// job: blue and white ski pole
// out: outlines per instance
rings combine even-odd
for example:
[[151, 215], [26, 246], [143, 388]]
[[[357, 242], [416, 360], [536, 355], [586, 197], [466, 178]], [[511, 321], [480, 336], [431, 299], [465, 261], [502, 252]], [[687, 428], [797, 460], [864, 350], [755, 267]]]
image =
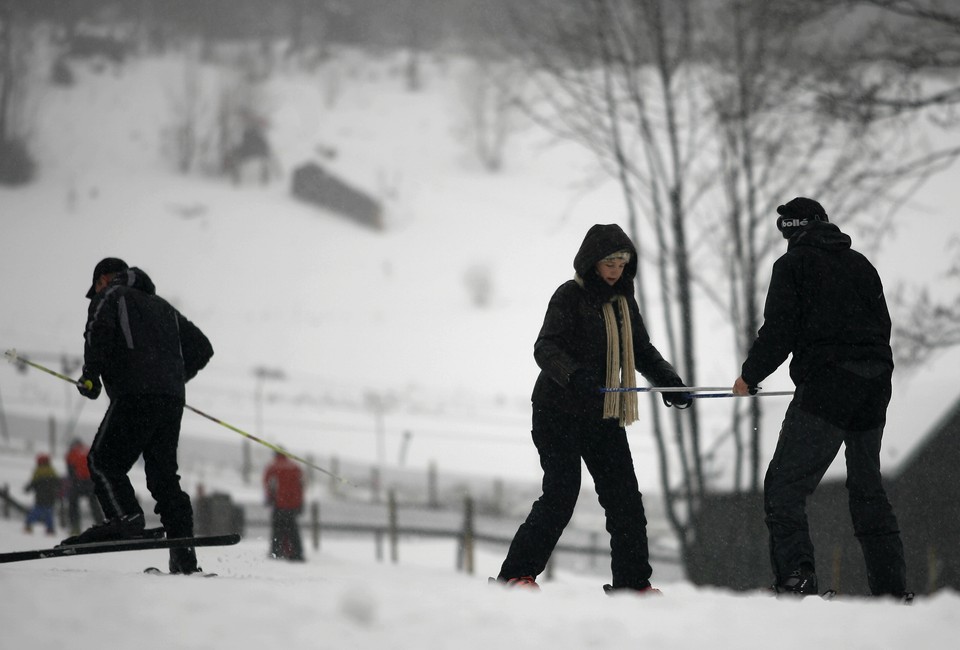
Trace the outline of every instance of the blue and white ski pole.
[[689, 393], [691, 398], [712, 398], [792, 396], [795, 391], [780, 391], [758, 392], [746, 395], [738, 395], [730, 391], [729, 387], [707, 386], [694, 386], [692, 387], [632, 387], [610, 388], [601, 388], [600, 392], [604, 393], [613, 392], [639, 392], [662, 393]]

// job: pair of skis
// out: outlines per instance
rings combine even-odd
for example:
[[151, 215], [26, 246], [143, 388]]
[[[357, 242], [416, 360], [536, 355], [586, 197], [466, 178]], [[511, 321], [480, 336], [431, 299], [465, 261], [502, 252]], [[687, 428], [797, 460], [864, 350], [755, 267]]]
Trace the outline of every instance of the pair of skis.
[[227, 534], [225, 535], [199, 536], [184, 538], [143, 537], [139, 538], [57, 546], [52, 548], [0, 553], [0, 563], [5, 563], [95, 554], [130, 551], [192, 547], [227, 546], [237, 544], [240, 540], [240, 534]]

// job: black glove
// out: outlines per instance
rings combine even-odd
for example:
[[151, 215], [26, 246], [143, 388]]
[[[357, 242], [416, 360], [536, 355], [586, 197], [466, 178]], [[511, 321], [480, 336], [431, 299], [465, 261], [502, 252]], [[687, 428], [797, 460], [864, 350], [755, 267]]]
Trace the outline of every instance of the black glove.
[[585, 369], [579, 369], [572, 374], [569, 379], [569, 386], [575, 393], [581, 396], [589, 396], [598, 394], [602, 383], [596, 375]]
[[77, 388], [79, 393], [88, 399], [95, 400], [99, 397], [102, 387], [99, 377], [89, 377], [83, 374], [77, 382]]
[[[692, 402], [691, 394], [688, 392], [664, 392], [660, 395], [665, 406], [683, 409], [689, 407]], [[684, 387], [683, 381], [678, 380], [669, 387], [674, 388]]]

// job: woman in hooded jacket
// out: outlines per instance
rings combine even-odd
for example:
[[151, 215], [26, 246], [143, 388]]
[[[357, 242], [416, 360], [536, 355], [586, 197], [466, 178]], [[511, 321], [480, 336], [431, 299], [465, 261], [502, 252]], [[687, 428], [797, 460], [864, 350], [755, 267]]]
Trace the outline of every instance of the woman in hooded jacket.
[[[514, 537], [496, 581], [507, 585], [537, 588], [536, 578], [543, 570], [572, 514], [581, 488], [581, 458], [593, 478], [611, 538], [612, 584], [604, 587], [606, 591], [628, 590], [640, 593], [660, 593], [651, 586], [645, 515], [625, 428], [639, 417], [636, 391], [604, 392], [604, 388], [636, 388], [636, 371], [656, 387], [684, 387], [679, 375], [650, 342], [633, 292], [638, 263], [635, 246], [619, 226], [597, 224], [589, 229], [574, 260], [575, 277], [561, 285], [552, 296], [534, 348], [534, 357], [541, 370], [532, 394], [532, 439], [538, 451], [543, 472], [542, 493]], [[684, 409], [692, 401], [686, 392], [663, 393], [664, 404]]]

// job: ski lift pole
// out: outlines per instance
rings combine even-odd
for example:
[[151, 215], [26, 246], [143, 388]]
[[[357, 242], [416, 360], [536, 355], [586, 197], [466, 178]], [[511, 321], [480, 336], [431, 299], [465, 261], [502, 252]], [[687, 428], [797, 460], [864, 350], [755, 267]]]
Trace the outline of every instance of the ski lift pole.
[[746, 395], [738, 395], [730, 391], [728, 386], [695, 386], [691, 387], [635, 387], [601, 388], [600, 393], [623, 392], [679, 393], [689, 393], [691, 398], [719, 398], [742, 397], [759, 397], [790, 396], [794, 395], [794, 391], [780, 391], [758, 392]]
[[693, 387], [629, 387], [607, 388], [601, 388], [600, 392], [604, 393], [619, 392], [638, 392], [669, 393], [707, 391], [725, 391], [729, 390], [729, 386], [695, 386]]
[[[270, 443], [185, 403], [185, 408], [226, 428], [294, 460], [323, 473], [343, 483], [356, 487], [346, 479], [314, 464], [307, 460], [289, 452], [276, 445]], [[15, 349], [5, 350], [5, 355], [10, 362], [24, 364], [77, 386], [82, 385], [79, 381], [18, 355]], [[87, 380], [88, 388], [92, 388], [92, 382]]]
[[759, 392], [754, 394], [740, 395], [727, 391], [728, 392], [714, 393], [701, 393], [699, 394], [693, 393], [689, 396], [692, 398], [716, 398], [759, 397], [790, 396], [794, 396], [794, 391], [781, 391]]

